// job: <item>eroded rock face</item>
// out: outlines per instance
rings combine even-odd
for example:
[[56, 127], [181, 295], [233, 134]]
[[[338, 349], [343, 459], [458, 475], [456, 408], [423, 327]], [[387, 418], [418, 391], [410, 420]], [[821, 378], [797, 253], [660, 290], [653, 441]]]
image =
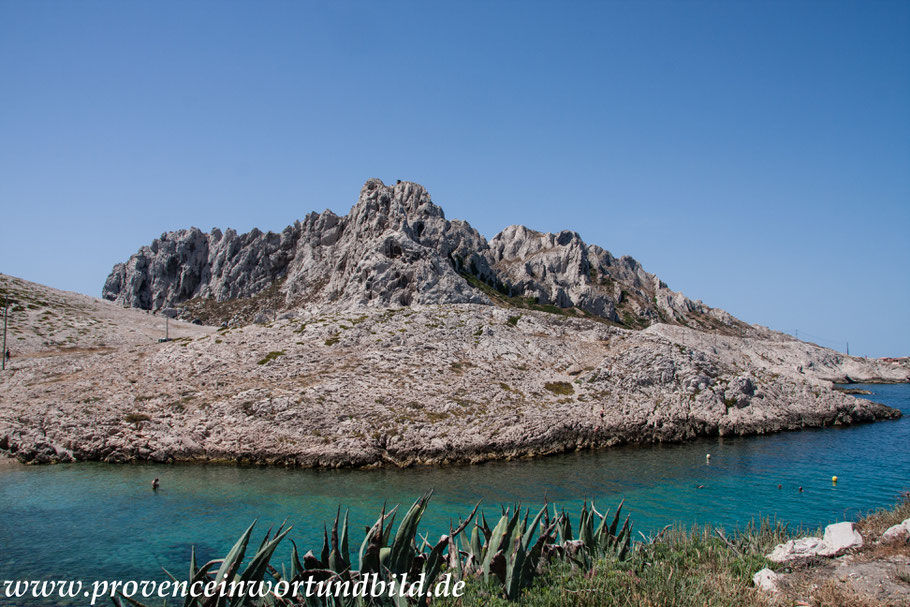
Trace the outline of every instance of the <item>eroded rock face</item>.
[[262, 314], [273, 319], [278, 312], [308, 303], [329, 304], [337, 310], [361, 306], [396, 307], [416, 304], [493, 303], [490, 298], [518, 297], [534, 305], [572, 309], [638, 329], [660, 321], [714, 329], [748, 331], [752, 329], [727, 314], [674, 292], [630, 257], [615, 258], [605, 249], [584, 243], [576, 232], [545, 234], [520, 226], [510, 226], [489, 243], [465, 221], [449, 221], [421, 185], [405, 181], [390, 187], [373, 178], [364, 184], [357, 202], [346, 217], [329, 212], [313, 213], [277, 234], [255, 230], [239, 236], [234, 230], [203, 232], [195, 228], [165, 234], [137, 252], [127, 262], [115, 265], [103, 288], [102, 297], [127, 306], [156, 311], [166, 308], [180, 308], [186, 301], [201, 298], [217, 302], [269, 295], [264, 302], [254, 303], [231, 324], [243, 324]]
[[280, 306], [285, 309], [304, 302], [335, 303], [339, 309], [358, 306], [406, 306], [416, 303], [490, 303], [486, 295], [470, 287], [458, 271], [467, 263], [480, 275], [490, 274], [481, 252], [487, 247], [485, 239], [465, 222], [446, 220], [442, 209], [433, 203], [423, 186], [405, 181], [389, 187], [374, 178], [365, 183], [356, 206], [343, 218], [329, 211], [313, 213], [278, 234], [256, 230], [240, 235], [230, 228], [223, 234], [217, 228], [206, 234], [195, 228], [168, 233], [142, 248], [125, 263], [116, 265], [104, 285], [102, 297], [128, 306], [152, 310], [175, 307], [193, 298], [209, 298], [219, 301], [256, 296], [280, 281]]

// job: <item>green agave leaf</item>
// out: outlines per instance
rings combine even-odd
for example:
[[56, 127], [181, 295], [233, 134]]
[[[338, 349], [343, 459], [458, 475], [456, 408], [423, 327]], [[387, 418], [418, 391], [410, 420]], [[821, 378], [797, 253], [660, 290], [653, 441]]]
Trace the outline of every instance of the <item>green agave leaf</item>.
[[520, 593], [522, 577], [526, 556], [526, 552], [525, 548], [520, 541], [516, 541], [515, 545], [507, 562], [504, 590], [506, 598], [510, 600], [515, 600]]
[[408, 572], [414, 555], [413, 545], [415, 541], [418, 525], [433, 492], [429, 492], [416, 501], [403, 518], [391, 546], [388, 568], [392, 573], [403, 574]]
[[622, 508], [624, 504], [624, 498], [620, 503], [615, 513], [614, 518], [609, 531], [611, 536], [616, 536], [616, 531]]
[[232, 580], [238, 569], [243, 558], [254, 526], [256, 522], [255, 520], [238, 540], [225, 558], [217, 572], [215, 578], [216, 585], [226, 580]]
[[328, 567], [328, 563], [330, 551], [329, 545], [328, 534], [327, 530], [324, 525], [324, 539], [321, 553], [320, 558], [321, 567], [324, 568]]
[[291, 564], [291, 579], [296, 578], [299, 573], [303, 571], [304, 567], [300, 560], [298, 549], [296, 544], [292, 539], [290, 541], [292, 545]]
[[[262, 547], [254, 556], [246, 568], [240, 576], [240, 582], [255, 582], [262, 581], [268, 568], [269, 562], [274, 552], [278, 545], [291, 530], [291, 526], [288, 529], [276, 534], [274, 538], [262, 546]], [[247, 597], [239, 596], [234, 599], [231, 603], [232, 607], [238, 607], [244, 603]]]

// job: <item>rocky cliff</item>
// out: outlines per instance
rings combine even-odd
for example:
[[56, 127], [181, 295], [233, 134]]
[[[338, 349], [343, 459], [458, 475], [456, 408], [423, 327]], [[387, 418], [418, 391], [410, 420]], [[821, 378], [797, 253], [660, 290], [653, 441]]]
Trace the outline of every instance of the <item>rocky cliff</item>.
[[238, 326], [256, 318], [273, 320], [284, 311], [311, 304], [342, 310], [360, 307], [405, 307], [414, 304], [479, 303], [538, 309], [598, 317], [629, 328], [642, 328], [658, 322], [742, 333], [755, 330], [720, 310], [711, 308], [672, 290], [630, 257], [616, 258], [600, 247], [585, 244], [576, 232], [546, 234], [512, 225], [489, 242], [465, 221], [448, 220], [421, 185], [404, 181], [388, 187], [376, 178], [366, 182], [350, 214], [340, 217], [329, 211], [310, 214], [278, 234], [256, 230], [240, 235], [233, 230], [204, 232], [194, 228], [164, 234], [115, 267], [103, 287], [103, 297], [127, 306]]

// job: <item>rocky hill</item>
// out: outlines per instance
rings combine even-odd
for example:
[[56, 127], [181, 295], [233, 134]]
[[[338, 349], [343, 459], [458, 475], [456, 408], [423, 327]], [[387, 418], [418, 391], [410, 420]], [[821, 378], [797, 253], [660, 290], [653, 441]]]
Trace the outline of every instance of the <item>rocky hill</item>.
[[761, 329], [744, 324], [722, 310], [714, 309], [672, 290], [630, 257], [617, 258], [598, 246], [585, 244], [576, 232], [540, 233], [521, 226], [510, 226], [489, 242], [465, 221], [448, 220], [423, 187], [407, 181], [387, 186], [377, 179], [367, 181], [350, 213], [341, 218], [330, 211], [310, 214], [278, 234], [256, 230], [240, 235], [233, 230], [204, 232], [194, 228], [164, 234], [115, 267], [104, 285], [102, 297], [121, 304], [203, 322], [240, 326], [252, 320], [273, 321], [284, 312], [310, 306], [341, 311], [367, 306], [379, 308], [468, 303], [543, 310], [598, 318], [628, 328], [643, 328], [659, 322], [738, 334], [754, 334]]
[[[530, 456], [629, 443], [676, 441], [701, 436], [750, 434], [889, 419], [899, 415], [896, 410], [832, 390], [831, 380], [908, 381], [910, 366], [847, 356], [777, 334], [743, 337], [660, 323], [643, 330], [623, 329], [602, 320], [477, 303], [419, 304], [395, 308], [367, 306], [344, 311], [306, 310], [276, 321], [216, 329], [173, 320], [144, 311], [0, 275], [0, 295], [17, 300], [10, 317], [11, 368], [0, 374], [0, 449], [26, 462], [80, 461], [212, 461], [320, 467], [437, 464]], [[158, 342], [168, 329], [172, 341]]]
[[568, 231], [548, 235], [513, 225], [488, 242], [464, 221], [448, 220], [420, 185], [401, 181], [392, 187], [370, 179], [348, 216], [314, 212], [279, 234], [192, 229], [164, 234], [111, 272], [100, 300], [0, 275], [0, 296], [14, 298], [11, 319], [12, 368], [0, 375], [0, 448], [23, 461], [218, 461], [328, 467], [453, 463], [528, 456], [619, 444], [676, 441], [701, 436], [750, 434], [890, 419], [900, 412], [832, 389], [832, 381], [909, 381], [910, 364], [846, 356], [739, 320], [672, 290], [630, 257], [617, 258]]

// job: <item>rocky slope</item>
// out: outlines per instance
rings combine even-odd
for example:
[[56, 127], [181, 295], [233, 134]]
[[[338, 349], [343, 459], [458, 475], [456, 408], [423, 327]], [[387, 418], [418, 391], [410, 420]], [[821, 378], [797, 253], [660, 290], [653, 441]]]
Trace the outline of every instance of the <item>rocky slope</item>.
[[171, 342], [157, 343], [164, 330], [163, 317], [0, 275], [0, 288], [19, 302], [12, 314], [13, 369], [0, 375], [0, 448], [25, 461], [221, 461], [326, 467], [453, 463], [530, 456], [633, 442], [678, 441], [702, 435], [734, 435], [847, 424], [896, 417], [895, 410], [831, 390], [830, 378], [909, 380], [907, 365], [847, 357], [775, 334], [753, 337], [725, 336], [676, 325], [658, 324], [645, 331], [628, 330], [596, 318], [585, 318], [476, 303], [418, 304], [403, 309], [368, 306], [336, 311], [298, 309], [293, 316], [270, 322], [218, 329], [171, 320]]
[[570, 313], [595, 316], [629, 328], [641, 328], [660, 322], [740, 334], [753, 334], [757, 329], [670, 289], [631, 257], [616, 258], [599, 247], [585, 244], [575, 232], [545, 234], [512, 225], [489, 242], [466, 222], [448, 219], [422, 186], [405, 181], [389, 187], [376, 178], [367, 181], [350, 213], [342, 218], [329, 211], [311, 214], [277, 234], [254, 230], [241, 236], [231, 229], [204, 233], [196, 228], [163, 234], [113, 269], [103, 288], [103, 297], [121, 304], [212, 323], [244, 324], [252, 320], [273, 320], [283, 313], [309, 304], [341, 310], [364, 306], [384, 308], [417, 304], [492, 303], [505, 301], [523, 307], [541, 309], [555, 308]]

